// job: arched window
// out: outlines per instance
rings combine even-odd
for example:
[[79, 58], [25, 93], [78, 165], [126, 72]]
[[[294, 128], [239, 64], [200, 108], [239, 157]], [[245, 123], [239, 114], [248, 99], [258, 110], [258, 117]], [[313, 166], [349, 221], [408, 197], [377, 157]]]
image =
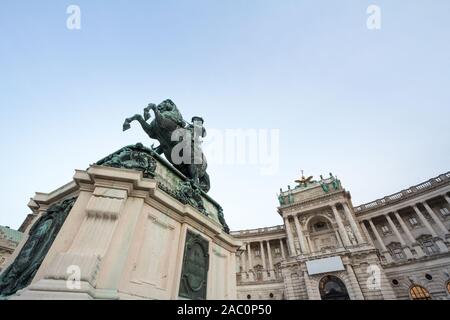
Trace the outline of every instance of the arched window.
[[318, 221], [320, 222], [316, 222], [313, 227], [314, 229], [314, 231], [319, 232], [325, 230], [329, 229], [328, 228], [328, 227], [327, 223], [323, 221]]
[[317, 217], [313, 219], [308, 223], [308, 230], [312, 233], [328, 231], [331, 229], [331, 225], [329, 224], [327, 220], [322, 217]]
[[431, 300], [431, 297], [428, 291], [428, 290], [423, 287], [418, 285], [414, 285], [410, 290], [410, 295], [412, 300]]
[[350, 300], [346, 287], [342, 280], [335, 276], [329, 275], [322, 278], [319, 283], [319, 289], [322, 300]]

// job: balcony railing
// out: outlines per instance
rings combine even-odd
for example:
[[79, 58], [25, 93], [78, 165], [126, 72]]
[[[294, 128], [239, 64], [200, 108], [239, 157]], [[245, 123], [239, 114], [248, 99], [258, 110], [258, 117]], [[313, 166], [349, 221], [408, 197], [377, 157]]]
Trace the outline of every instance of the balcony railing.
[[258, 270], [256, 271], [242, 272], [238, 272], [236, 276], [237, 276], [237, 284], [240, 285], [259, 283], [268, 282], [278, 282], [283, 280], [281, 271], [277, 270], [276, 270], [272, 273], [268, 271], [264, 270]]
[[280, 231], [284, 230], [284, 225], [279, 225], [277, 226], [252, 229], [247, 230], [233, 231], [229, 233], [233, 236], [237, 236], [254, 235], [262, 234]]
[[361, 205], [354, 208], [356, 214], [366, 211], [384, 206], [403, 200], [410, 198], [415, 195], [429, 190], [438, 186], [446, 184], [450, 182], [450, 172], [446, 173], [422, 183], [404, 190], [400, 192], [390, 195], [372, 202]]

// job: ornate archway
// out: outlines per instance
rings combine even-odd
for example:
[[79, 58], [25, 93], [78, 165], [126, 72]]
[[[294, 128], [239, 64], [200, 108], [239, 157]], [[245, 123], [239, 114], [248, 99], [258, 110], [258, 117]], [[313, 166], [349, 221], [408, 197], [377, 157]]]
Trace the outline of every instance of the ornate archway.
[[322, 300], [350, 300], [346, 287], [343, 281], [337, 277], [331, 275], [327, 275], [320, 280], [319, 285], [319, 290]]

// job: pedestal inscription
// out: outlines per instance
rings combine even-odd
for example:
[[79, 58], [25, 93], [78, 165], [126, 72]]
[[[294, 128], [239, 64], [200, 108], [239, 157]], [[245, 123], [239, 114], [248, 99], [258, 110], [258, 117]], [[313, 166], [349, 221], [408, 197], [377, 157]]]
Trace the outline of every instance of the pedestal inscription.
[[184, 255], [181, 278], [180, 289], [179, 293], [180, 297], [196, 300], [206, 300], [207, 284], [207, 277], [209, 266], [209, 252], [208, 254], [209, 245], [208, 241], [199, 235], [188, 230], [186, 236], [185, 248]]

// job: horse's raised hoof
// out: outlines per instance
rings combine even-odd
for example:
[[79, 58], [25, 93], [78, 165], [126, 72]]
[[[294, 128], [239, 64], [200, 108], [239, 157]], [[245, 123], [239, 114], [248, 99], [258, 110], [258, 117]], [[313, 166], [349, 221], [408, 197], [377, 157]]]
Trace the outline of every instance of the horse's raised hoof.
[[125, 131], [131, 128], [131, 126], [129, 122], [125, 121], [125, 123], [123, 125], [123, 131]]
[[145, 108], [147, 109], [144, 109], [144, 120], [146, 121], [150, 119], [150, 114], [149, 109]]

